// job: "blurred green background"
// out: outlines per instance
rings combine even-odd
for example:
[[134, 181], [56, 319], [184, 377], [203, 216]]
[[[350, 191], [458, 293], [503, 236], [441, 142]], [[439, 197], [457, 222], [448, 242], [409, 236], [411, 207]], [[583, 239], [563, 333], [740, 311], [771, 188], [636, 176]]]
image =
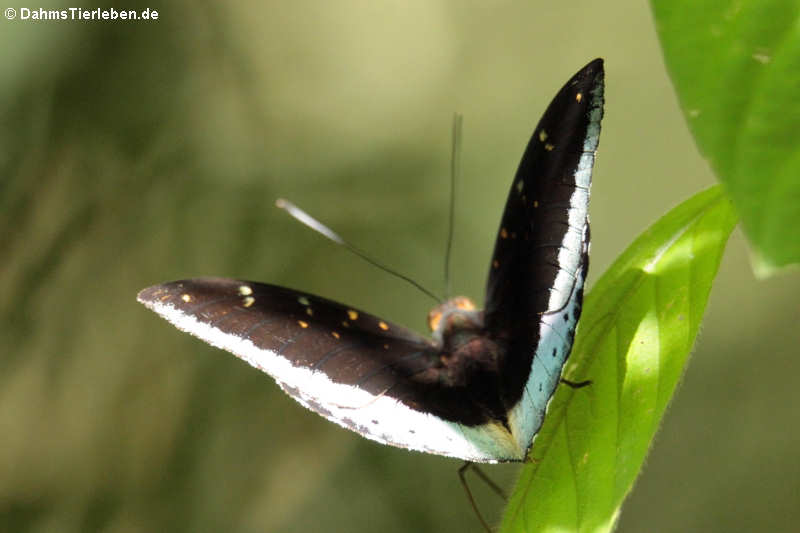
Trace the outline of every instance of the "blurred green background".
[[[456, 477], [456, 461], [380, 446], [330, 424], [291, 401], [266, 376], [174, 329], [134, 301], [137, 290], [161, 281], [200, 275], [240, 277], [295, 287], [348, 303], [422, 331], [430, 300], [301, 227], [272, 205], [277, 196], [290, 198], [377, 258], [440, 292], [447, 214], [450, 120], [456, 109], [465, 115], [462, 180], [459, 184], [453, 280], [454, 291], [481, 300], [490, 253], [506, 193], [525, 144], [545, 105], [569, 76], [595, 56], [607, 59], [607, 105], [593, 190], [591, 283], [647, 224], [715, 179], [690, 139], [664, 68], [650, 12], [642, 2], [314, 2], [124, 4], [117, 9], [157, 9], [160, 19], [151, 22], [1, 21], [0, 55], [0, 531], [60, 532], [239, 531], [481, 531]], [[620, 521], [619, 531], [791, 531], [800, 521], [800, 445], [797, 275], [754, 281], [745, 241], [737, 231], [726, 252], [692, 362]], [[503, 504], [474, 482], [480, 506], [494, 521]], [[485, 468], [509, 488], [518, 466]]]

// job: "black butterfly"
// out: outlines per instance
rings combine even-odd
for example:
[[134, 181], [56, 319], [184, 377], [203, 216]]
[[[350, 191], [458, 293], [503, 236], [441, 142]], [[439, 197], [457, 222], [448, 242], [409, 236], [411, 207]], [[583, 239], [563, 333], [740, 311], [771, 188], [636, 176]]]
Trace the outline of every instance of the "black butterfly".
[[574, 75], [554, 98], [532, 135], [511, 187], [490, 265], [485, 310], [477, 310], [467, 298], [455, 298], [431, 311], [432, 340], [364, 312], [330, 300], [273, 285], [229, 279], [202, 278], [171, 282], [140, 291], [138, 300], [182, 330], [230, 352], [272, 376], [283, 390], [303, 405], [342, 426], [381, 443], [477, 462], [523, 461], [540, 427], [570, 351], [580, 313], [589, 252], [588, 202], [591, 177], [603, 111], [603, 61], [597, 58]]

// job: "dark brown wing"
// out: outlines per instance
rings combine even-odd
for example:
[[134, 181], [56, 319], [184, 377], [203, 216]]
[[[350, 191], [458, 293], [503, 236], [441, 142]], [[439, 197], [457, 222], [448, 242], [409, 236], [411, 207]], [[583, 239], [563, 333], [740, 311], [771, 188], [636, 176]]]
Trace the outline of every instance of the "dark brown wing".
[[277, 286], [231, 279], [202, 278], [172, 282], [148, 288], [139, 293], [139, 301], [183, 330], [233, 354], [272, 376], [284, 390], [303, 405], [341, 425], [382, 443], [477, 461], [518, 460], [519, 452], [512, 443], [499, 444], [482, 425], [486, 418], [480, 408], [473, 405], [462, 388], [446, 386], [440, 383], [438, 369], [439, 354], [431, 342], [408, 330], [356, 309], [316, 296]]
[[[528, 395], [523, 404], [543, 416], [545, 408], [559, 381], [562, 367], [571, 349], [575, 329], [581, 310], [584, 280], [588, 266], [589, 238], [588, 207], [592, 168], [599, 137], [603, 102], [604, 73], [602, 59], [597, 59], [588, 64], [571, 78], [554, 98], [536, 128], [522, 158], [508, 197], [491, 262], [487, 285], [485, 320], [489, 335], [508, 346], [502, 371], [507, 408], [518, 406], [524, 394]], [[535, 423], [531, 431], [539, 431]]]

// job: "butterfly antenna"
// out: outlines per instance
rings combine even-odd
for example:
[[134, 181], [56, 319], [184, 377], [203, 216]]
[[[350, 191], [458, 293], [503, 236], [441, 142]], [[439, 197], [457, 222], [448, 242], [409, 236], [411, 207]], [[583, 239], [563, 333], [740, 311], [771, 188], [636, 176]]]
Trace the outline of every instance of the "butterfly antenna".
[[446, 244], [444, 267], [445, 291], [445, 297], [449, 298], [451, 294], [450, 267], [450, 260], [454, 231], [455, 195], [456, 184], [460, 180], [462, 132], [463, 116], [459, 113], [455, 113], [453, 118], [452, 133], [451, 173], [448, 232]]
[[284, 210], [294, 218], [311, 229], [321, 234], [332, 241], [342, 246], [370, 264], [412, 285], [438, 303], [442, 303], [441, 299], [411, 278], [391, 269], [371, 258], [348, 242], [335, 232], [323, 224], [289, 201], [284, 199], [277, 199], [275, 205], [279, 208]]

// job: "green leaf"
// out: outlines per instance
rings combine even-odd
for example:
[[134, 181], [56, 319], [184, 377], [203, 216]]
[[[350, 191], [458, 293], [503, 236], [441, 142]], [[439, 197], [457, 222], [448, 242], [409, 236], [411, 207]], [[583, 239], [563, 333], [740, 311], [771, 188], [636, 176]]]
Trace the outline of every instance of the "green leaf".
[[733, 199], [742, 220], [743, 228], [753, 247], [756, 264], [762, 273], [800, 261], [800, 144], [797, 133], [800, 122], [800, 32], [798, 22], [800, 3], [796, 0], [741, 0], [733, 1], [652, 0], [652, 7], [666, 62], [688, 123], [700, 149]]
[[531, 454], [532, 462], [525, 466], [505, 513], [502, 532], [537, 531], [611, 531], [621, 506], [641, 467], [660, 420], [680, 378], [698, 330], [725, 245], [737, 219], [731, 203], [718, 186], [698, 194], [668, 213], [640, 236], [603, 275], [587, 296], [575, 346], [564, 375], [568, 380], [592, 380], [592, 385], [578, 389], [562, 386], [557, 391]]

